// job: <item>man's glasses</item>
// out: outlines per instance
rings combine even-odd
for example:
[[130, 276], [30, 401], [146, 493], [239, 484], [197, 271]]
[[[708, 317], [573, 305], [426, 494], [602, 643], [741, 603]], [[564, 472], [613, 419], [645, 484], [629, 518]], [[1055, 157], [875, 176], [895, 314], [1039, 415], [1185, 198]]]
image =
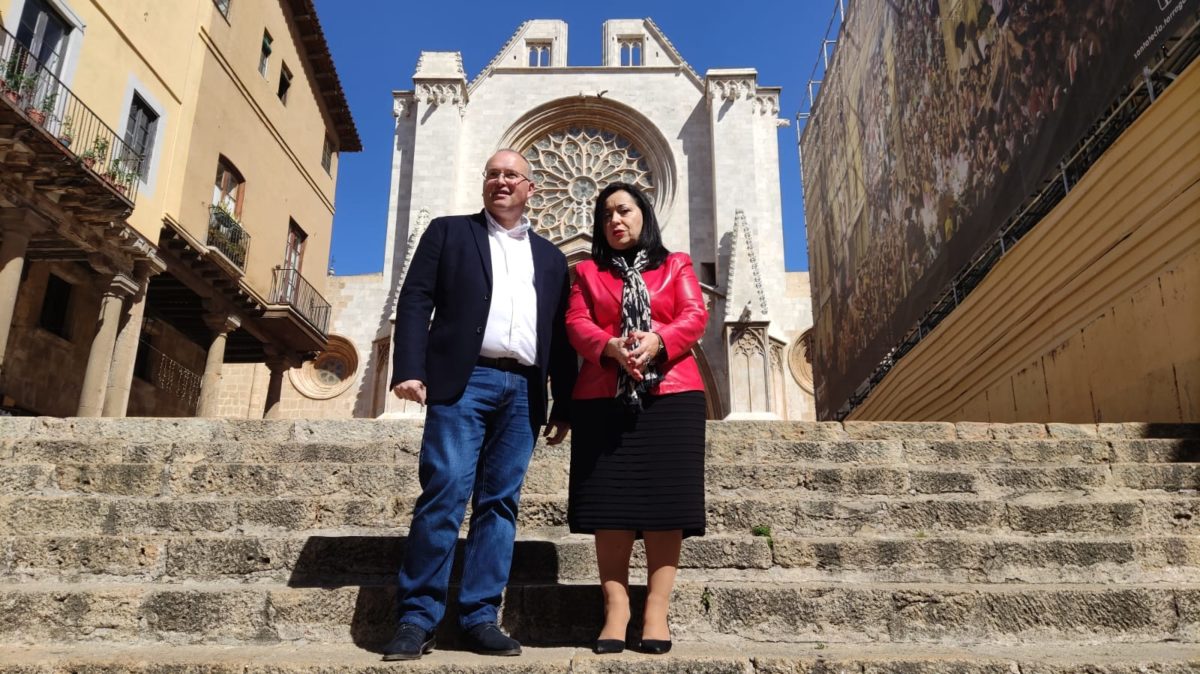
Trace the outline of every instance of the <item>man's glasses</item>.
[[533, 182], [529, 178], [522, 174], [509, 170], [490, 169], [483, 172], [483, 176], [487, 182], [496, 182], [502, 180], [509, 184], [518, 184], [522, 181], [528, 181]]

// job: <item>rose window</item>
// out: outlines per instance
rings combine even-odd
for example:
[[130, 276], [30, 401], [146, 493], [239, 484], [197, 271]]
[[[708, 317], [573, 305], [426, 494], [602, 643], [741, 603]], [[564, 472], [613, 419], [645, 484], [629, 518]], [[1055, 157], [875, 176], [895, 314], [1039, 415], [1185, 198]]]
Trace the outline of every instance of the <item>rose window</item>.
[[289, 373], [293, 386], [306, 398], [317, 400], [326, 400], [340, 395], [349, 389], [356, 379], [358, 367], [358, 355], [353, 343], [339, 335], [329, 335], [326, 347], [315, 359], [305, 362], [301, 368], [290, 369]]
[[644, 155], [627, 139], [617, 134], [594, 128], [575, 127], [553, 132], [535, 142], [523, 153], [531, 166], [537, 189], [527, 203], [529, 217], [539, 233], [554, 241], [561, 241], [580, 233], [591, 233], [595, 198], [604, 187], [613, 182], [625, 182], [639, 187], [653, 202], [655, 195], [655, 183]]

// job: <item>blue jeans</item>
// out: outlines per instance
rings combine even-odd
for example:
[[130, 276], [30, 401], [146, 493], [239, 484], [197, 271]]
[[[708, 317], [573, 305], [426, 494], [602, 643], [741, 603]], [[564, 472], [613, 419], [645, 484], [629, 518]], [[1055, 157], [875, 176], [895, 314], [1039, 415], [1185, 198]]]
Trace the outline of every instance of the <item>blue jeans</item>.
[[422, 492], [415, 506], [397, 593], [400, 620], [432, 632], [444, 616], [454, 551], [469, 497], [473, 510], [467, 539], [459, 600], [459, 625], [464, 629], [495, 620], [510, 571], [520, 491], [535, 444], [537, 430], [529, 419], [527, 380], [522, 375], [476, 366], [462, 396], [452, 403], [428, 405], [419, 464], [419, 476]]

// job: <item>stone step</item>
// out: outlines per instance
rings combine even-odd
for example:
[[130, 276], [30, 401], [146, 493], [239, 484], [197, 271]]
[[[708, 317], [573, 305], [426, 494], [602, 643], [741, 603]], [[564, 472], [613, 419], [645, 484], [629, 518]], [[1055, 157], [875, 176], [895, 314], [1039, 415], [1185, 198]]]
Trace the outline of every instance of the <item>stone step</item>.
[[[831, 499], [785, 491], [707, 497], [708, 530], [713, 533], [749, 531], [767, 525], [776, 533], [812, 536], [842, 536], [877, 533], [931, 535], [941, 531], [1033, 535], [1067, 533], [1102, 535], [1200, 535], [1200, 497], [1143, 493], [1135, 497], [1110, 496], [1076, 496], [1050, 499], [1044, 495], [999, 499], [962, 495], [875, 497]], [[236, 497], [159, 498], [91, 496], [35, 496], [27, 497], [0, 497], [0, 534], [125, 534], [181, 532], [250, 533], [355, 527], [391, 531], [408, 524], [414, 501], [412, 497], [374, 497], [258, 498]], [[519, 522], [524, 528], [566, 527], [566, 498], [531, 494], [522, 499]]]
[[[1200, 463], [1200, 438], [1124, 438], [928, 439], [864, 439], [802, 440], [721, 434], [713, 437], [711, 425], [706, 457], [709, 463], [780, 463], [811, 462], [831, 464], [939, 465], [947, 463], [966, 464], [1033, 464]], [[209, 463], [277, 464], [282, 463], [380, 463], [413, 464], [421, 447], [419, 432], [371, 440], [355, 439], [354, 435], [327, 440], [259, 438], [244, 441], [216, 440], [193, 440], [155, 441], [135, 438], [79, 437], [53, 438], [13, 438], [0, 431], [0, 464], [45, 463], [170, 463], [190, 465]], [[534, 452], [535, 460], [566, 463], [570, 453], [569, 443], [551, 447], [540, 441]]]
[[[715, 496], [727, 491], [787, 490], [836, 496], [950, 494], [1011, 495], [1045, 492], [1197, 491], [1200, 487], [1200, 464], [1022, 465], [1018, 466], [991, 464], [914, 467], [743, 463], [707, 465], [706, 490]], [[0, 495], [100, 495], [162, 497], [233, 496], [278, 496], [282, 497], [408, 495], [420, 494], [416, 462], [400, 463], [294, 463], [272, 464], [236, 463], [170, 464], [148, 463], [29, 463], [0, 465]], [[565, 495], [568, 483], [568, 463], [538, 459], [531, 464], [523, 494]]]
[[1200, 654], [1191, 644], [1026, 644], [1018, 649], [988, 644], [960, 647], [921, 645], [830, 644], [822, 642], [783, 645], [739, 642], [736, 646], [678, 642], [668, 655], [650, 656], [627, 651], [618, 655], [595, 656], [585, 647], [524, 647], [520, 658], [494, 658], [440, 647], [416, 663], [381, 663], [379, 654], [352, 644], [197, 646], [83, 644], [11, 648], [0, 660], [0, 674], [377, 674], [399, 671], [418, 671], [428, 674], [611, 674], [628, 672], [642, 674], [957, 674], [1194, 674], [1200, 670]]
[[[167, 442], [222, 441], [246, 442], [273, 440], [312, 442], [373, 441], [403, 438], [419, 440], [423, 422], [419, 420], [358, 419], [245, 420], [241, 419], [169, 418], [90, 418], [0, 417], [0, 436], [23, 439], [126, 439], [150, 443]], [[720, 440], [730, 438], [804, 440], [914, 439], [945, 440], [961, 439], [965, 440], [1064, 439], [1200, 438], [1200, 424], [1126, 423], [1079, 424], [1039, 423], [996, 424], [973, 422], [877, 422], [709, 421], [707, 427], [708, 437]]]
[[[1079, 538], [1029, 538], [974, 535], [910, 538], [804, 538], [742, 534], [691, 538], [684, 542], [680, 563], [689, 579], [711, 581], [1010, 583], [1135, 583], [1188, 582], [1200, 578], [1200, 537]], [[285, 583], [291, 586], [384, 585], [393, 583], [407, 543], [403, 535], [354, 535], [341, 532], [319, 532], [312, 535], [220, 536], [21, 536], [0, 538], [0, 582], [137, 582], [174, 584], [197, 582]], [[516, 582], [597, 582], [592, 538], [584, 535], [533, 537], [523, 533], [515, 545], [512, 579]], [[634, 569], [645, 569], [641, 543], [635, 545]]]
[[[873, 584], [684, 582], [678, 582], [672, 605], [673, 638], [681, 642], [720, 641], [732, 638], [758, 642], [919, 643], [943, 644], [1057, 642], [1179, 642], [1200, 645], [1200, 584], [1172, 584], [1115, 586], [1087, 584], [1027, 586], [976, 584]], [[293, 588], [280, 585], [204, 584], [170, 587], [135, 584], [81, 584], [27, 583], [0, 586], [0, 643], [38, 644], [81, 641], [255, 644], [279, 642], [335, 642], [371, 647], [385, 643], [394, 628], [394, 590], [390, 587]], [[501, 623], [517, 638], [529, 644], [586, 644], [598, 631], [604, 617], [598, 585], [513, 584], [506, 590]], [[644, 591], [634, 591], [634, 615], [640, 615]]]

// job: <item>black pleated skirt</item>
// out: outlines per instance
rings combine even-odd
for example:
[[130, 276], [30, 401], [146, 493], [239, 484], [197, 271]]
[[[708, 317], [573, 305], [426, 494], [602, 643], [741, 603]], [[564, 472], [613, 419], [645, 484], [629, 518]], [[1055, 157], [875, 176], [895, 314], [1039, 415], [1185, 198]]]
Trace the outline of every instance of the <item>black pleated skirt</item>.
[[619, 399], [572, 400], [572, 448], [569, 486], [568, 523], [572, 533], [593, 533], [598, 529], [633, 530], [638, 532], [682, 529], [684, 537], [703, 535], [705, 530], [704, 471], [706, 405], [703, 391], [691, 391], [659, 396], [646, 396], [641, 414], [631, 414]]

